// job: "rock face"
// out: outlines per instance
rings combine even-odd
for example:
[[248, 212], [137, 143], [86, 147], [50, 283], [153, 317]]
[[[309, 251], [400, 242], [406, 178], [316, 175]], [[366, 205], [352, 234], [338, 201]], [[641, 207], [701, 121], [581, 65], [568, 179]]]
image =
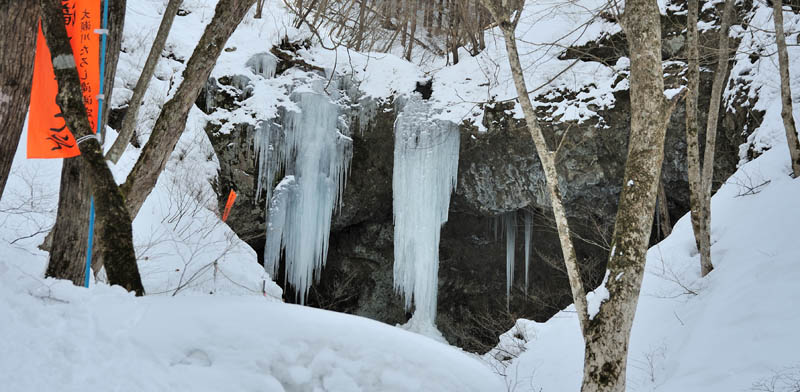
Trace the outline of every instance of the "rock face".
[[[502, 103], [485, 107], [486, 133], [479, 133], [465, 124], [462, 128], [458, 183], [441, 237], [437, 326], [450, 343], [471, 351], [484, 352], [495, 345], [498, 335], [508, 330], [519, 317], [543, 321], [572, 301], [546, 193], [542, 170], [524, 123], [512, 118]], [[393, 239], [392, 202], [393, 128], [395, 113], [392, 103], [383, 103], [365, 131], [353, 128], [353, 157], [340, 211], [334, 216], [327, 264], [320, 283], [310, 288], [308, 305], [372, 318], [391, 324], [404, 323], [409, 316], [392, 287]], [[602, 280], [607, 254], [606, 241], [611, 234], [626, 156], [630, 113], [629, 95], [625, 91], [616, 93], [615, 107], [599, 111], [599, 117], [581, 123], [541, 122], [553, 150], [563, 138], [558, 154], [561, 186], [586, 284], [595, 288]], [[221, 165], [216, 187], [222, 205], [230, 187], [239, 191], [238, 206], [232, 213], [227, 223], [260, 254], [264, 250], [264, 200], [254, 200], [257, 172], [253, 147], [253, 125], [238, 123], [230, 134], [219, 133], [219, 125], [206, 126]], [[678, 105], [669, 124], [662, 178], [672, 223], [688, 211], [688, 189], [685, 161], [684, 106]], [[534, 234], [529, 291], [524, 290], [522, 219], [518, 220], [515, 279], [509, 311], [505, 305], [505, 244], [497, 225], [499, 215], [521, 210], [534, 216]], [[747, 139], [742, 130], [754, 130], [760, 122], [760, 115], [749, 110], [737, 110], [721, 115], [715, 165], [715, 185], [732, 174], [739, 159], [739, 146]], [[682, 40], [675, 35], [683, 21], [666, 26], [664, 36], [668, 44], [665, 56], [682, 55]], [[208, 111], [234, 104], [247, 94], [240, 96], [205, 94], [202, 104]], [[712, 76], [706, 72], [701, 79], [700, 104], [701, 124], [705, 123]], [[676, 85], [680, 68], [667, 68], [667, 85]], [[231, 78], [210, 84], [238, 85], [242, 82]], [[227, 95], [230, 89], [207, 89]], [[541, 107], [541, 119], [546, 117], [547, 107]], [[730, 99], [734, 109], [739, 99]], [[602, 52], [613, 57], [613, 50]]]

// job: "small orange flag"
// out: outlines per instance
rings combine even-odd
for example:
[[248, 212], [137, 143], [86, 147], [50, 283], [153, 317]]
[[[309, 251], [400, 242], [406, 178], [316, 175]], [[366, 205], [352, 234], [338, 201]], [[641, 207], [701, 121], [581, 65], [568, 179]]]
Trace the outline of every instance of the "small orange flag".
[[[38, 34], [28, 123], [27, 158], [66, 158], [81, 155], [73, 135], [67, 127], [62, 113], [56, 102], [58, 90], [50, 54], [40, 25]], [[94, 30], [100, 28], [101, 19], [100, 8], [100, 1], [90, 0], [62, 0], [62, 12], [64, 21], [74, 54], [74, 59], [81, 82], [83, 97], [92, 131], [96, 133], [96, 124], [98, 111], [99, 77], [99, 36]]]
[[228, 217], [235, 200], [237, 196], [236, 192], [233, 190], [231, 190], [227, 201], [226, 204], [222, 218], [223, 223], [224, 222], [226, 221]]

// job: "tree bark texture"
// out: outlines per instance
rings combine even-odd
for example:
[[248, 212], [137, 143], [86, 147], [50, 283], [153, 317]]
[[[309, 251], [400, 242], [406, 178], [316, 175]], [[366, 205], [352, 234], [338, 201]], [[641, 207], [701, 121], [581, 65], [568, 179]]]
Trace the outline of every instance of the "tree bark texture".
[[657, 202], [659, 218], [658, 226], [662, 236], [661, 239], [665, 238], [671, 234], [672, 228], [670, 217], [669, 215], [668, 202], [665, 189], [664, 182], [660, 180], [658, 189]]
[[706, 140], [701, 177], [702, 188], [701, 215], [701, 223], [702, 227], [700, 232], [702, 237], [700, 241], [701, 271], [701, 276], [706, 276], [713, 268], [711, 257], [711, 196], [717, 129], [721, 100], [728, 74], [729, 56], [729, 31], [734, 11], [734, 0], [726, 0], [723, 12], [718, 42], [717, 55], [717, 65], [712, 86], [706, 130]]
[[698, 252], [704, 249], [703, 240], [706, 236], [702, 233], [704, 217], [702, 215], [702, 205], [703, 201], [699, 144], [698, 117], [699, 75], [699, 36], [697, 26], [699, 8], [697, 0], [688, 0], [687, 31], [686, 49], [688, 64], [687, 77], [686, 114], [687, 167], [689, 188], [691, 219], [695, 241]]
[[89, 206], [89, 195], [91, 191], [88, 179], [88, 168], [80, 157], [63, 159], [59, 197], [57, 219], [50, 235], [49, 260], [45, 276], [70, 280], [77, 286], [82, 286], [85, 281], [85, 265], [88, 236]]
[[[105, 261], [105, 266], [109, 283], [119, 285], [142, 296], [144, 292], [136, 261], [132, 240], [131, 220], [124, 206], [124, 200], [104, 159], [100, 144], [94, 138], [80, 144], [81, 158], [86, 164], [98, 217], [96, 226], [97, 252]], [[92, 134], [83, 101], [79, 78], [72, 51], [63, 22], [60, 0], [40, 0], [43, 30], [53, 61], [55, 74], [58, 84], [57, 102], [63, 113], [67, 125], [77, 139]]]
[[106, 156], [108, 160], [117, 163], [124, 152], [136, 128], [138, 117], [138, 112], [150, 81], [160, 58], [170, 31], [173, 22], [182, 0], [169, 0], [161, 21], [158, 30], [143, 68], [136, 85], [121, 127], [118, 137], [110, 149]]
[[105, 132], [105, 127], [108, 121], [110, 105], [119, 57], [121, 50], [122, 36], [126, 11], [126, 0], [109, 0], [109, 17], [108, 24], [109, 34], [107, 40], [106, 62], [104, 82], [104, 93], [105, 97], [103, 103], [102, 121], [101, 128], [104, 132], [101, 136], [104, 140]]
[[790, 84], [789, 63], [784, 31], [783, 20], [782, 0], [772, 0], [773, 6], [774, 22], [776, 33], [776, 39], [781, 85], [781, 97], [782, 107], [781, 114], [785, 129], [790, 155], [793, 175], [796, 179], [800, 174], [800, 143], [798, 139], [797, 131], [792, 111], [791, 91]]
[[657, 190], [660, 178], [668, 117], [671, 111], [663, 93], [660, 16], [657, 2], [652, 0], [627, 0], [622, 21], [629, 48], [630, 64], [631, 124], [627, 159], [609, 259], [607, 287], [610, 297], [601, 304], [599, 311], [591, 321], [585, 335], [585, 353], [582, 392], [625, 392], [626, 365], [629, 340], [645, 267], [645, 258], [652, 227]]
[[[88, 171], [81, 159], [65, 159], [63, 164], [59, 200], [59, 207], [55, 225], [47, 240], [49, 256], [47, 276], [72, 280], [78, 285], [83, 285], [84, 281], [87, 244], [88, 239], [90, 200], [91, 188], [89, 184]], [[104, 79], [104, 93], [101, 140], [105, 135], [105, 125], [108, 119], [109, 104], [111, 97], [121, 45], [126, 6], [126, 0], [110, 1], [108, 22], [109, 34], [107, 39], [106, 68]], [[104, 266], [103, 259], [98, 252], [93, 252], [91, 267], [95, 273]], [[81, 278], [76, 280], [78, 272]]]
[[158, 177], [163, 170], [184, 129], [189, 112], [202, 88], [205, 84], [226, 42], [256, 0], [222, 0], [216, 6], [215, 15], [205, 30], [183, 72], [183, 81], [171, 99], [163, 106], [149, 139], [135, 165], [121, 188], [125, 198], [125, 205], [131, 217], [135, 217], [156, 184]]
[[497, 4], [493, 4], [492, 0], [482, 0], [502, 29], [514, 82], [523, 111], [528, 129], [543, 167], [558, 234], [574, 302], [582, 331], [586, 328], [588, 320], [588, 309], [585, 292], [581, 279], [575, 250], [571, 238], [566, 214], [559, 188], [559, 178], [556, 168], [554, 152], [550, 151], [537, 120], [537, 115], [528, 94], [515, 37], [516, 22], [508, 20], [513, 10], [503, 9]]
[[3, 193], [23, 128], [29, 104], [34, 63], [39, 11], [38, 3], [25, 0], [0, 0], [0, 68], [0, 124], [3, 124], [3, 129], [0, 133], [0, 198]]

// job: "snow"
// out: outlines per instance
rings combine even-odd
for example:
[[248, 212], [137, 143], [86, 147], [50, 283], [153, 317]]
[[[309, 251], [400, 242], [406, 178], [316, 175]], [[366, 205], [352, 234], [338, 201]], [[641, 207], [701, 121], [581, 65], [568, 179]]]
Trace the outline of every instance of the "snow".
[[[294, 70], [276, 76], [270, 48], [284, 36], [292, 40], [310, 37], [310, 32], [296, 29], [278, 0], [267, 1], [263, 19], [248, 17], [229, 40], [211, 77], [239, 75], [238, 84], [252, 93], [237, 109], [206, 115], [194, 107], [175, 153], [134, 223], [134, 240], [147, 298], [134, 298], [123, 290], [95, 280], [89, 289], [74, 287], [68, 282], [42, 278], [48, 255], [36, 248], [55, 220], [60, 160], [27, 161], [19, 148], [0, 208], [0, 355], [0, 385], [9, 390], [250, 390], [417, 391], [579, 390], [584, 346], [572, 306], [543, 324], [521, 319], [484, 359], [506, 378], [501, 381], [479, 359], [424, 337], [366, 319], [280, 303], [281, 291], [273, 282], [285, 235], [301, 238], [311, 246], [283, 245], [304, 257], [292, 276], [298, 289], [310, 282], [324, 258], [330, 215], [343, 183], [346, 164], [336, 158], [348, 137], [337, 132], [343, 117], [319, 91], [320, 76]], [[628, 373], [628, 391], [741, 391], [798, 363], [800, 312], [794, 302], [798, 280], [796, 228], [800, 183], [791, 179], [780, 113], [777, 62], [774, 56], [771, 9], [758, 2], [749, 24], [760, 29], [731, 29], [743, 37], [725, 97], [729, 105], [734, 91], [749, 87], [748, 107], [765, 112], [762, 124], [741, 148], [741, 166], [713, 198], [712, 253], [716, 269], [706, 278], [699, 278], [699, 261], [687, 216], [677, 222], [672, 235], [650, 250], [631, 340]], [[424, 137], [415, 143], [431, 143], [436, 132], [445, 132], [447, 142], [424, 150], [403, 150], [406, 174], [395, 177], [396, 225], [402, 229], [397, 248], [409, 250], [396, 284], [416, 311], [404, 328], [440, 339], [435, 323], [439, 228], [444, 223], [457, 167], [458, 134], [448, 128], [469, 118], [482, 128], [482, 103], [516, 97], [501, 35], [497, 29], [487, 32], [487, 50], [474, 58], [462, 50], [460, 63], [449, 67], [439, 58], [419, 67], [392, 54], [360, 53], [340, 47], [332, 51], [316, 46], [299, 51], [305, 62], [326, 68], [339, 89], [357, 87], [365, 100], [349, 102], [370, 109], [394, 96], [410, 95], [418, 81], [433, 78], [433, 96], [404, 129]], [[547, 43], [582, 44], [619, 31], [619, 26], [592, 17], [606, 2], [587, 0], [568, 3], [528, 2], [517, 31], [528, 88], [549, 102], [533, 102], [548, 111], [548, 120], [586, 121], [614, 103], [614, 92], [627, 89], [628, 58], [609, 64], [561, 59], [562, 50]], [[271, 191], [276, 171], [263, 170], [259, 188], [269, 199], [268, 240], [266, 271], [257, 263], [255, 252], [219, 221], [217, 199], [209, 183], [219, 166], [203, 130], [208, 121], [223, 125], [220, 132], [230, 132], [237, 121], [256, 125], [261, 164], [274, 167], [290, 157], [270, 148], [288, 142], [297, 151], [308, 140], [298, 131], [287, 141], [272, 119], [306, 112], [330, 131], [323, 138], [337, 140], [335, 154], [331, 143], [309, 143], [323, 158], [324, 178], [303, 182], [303, 161]], [[159, 110], [179, 85], [184, 64], [214, 12], [215, 0], [184, 0], [186, 15], [177, 17], [140, 112], [137, 136], [145, 143]], [[129, 99], [166, 2], [162, 0], [130, 1], [112, 105], [119, 108]], [[113, 170], [117, 182], [122, 182], [141, 151], [130, 146]], [[587, 295], [592, 316], [608, 293], [604, 286]], [[525, 213], [526, 287], [531, 230]], [[797, 31], [800, 16], [786, 12], [787, 31]], [[790, 62], [800, 63], [800, 48], [789, 46]], [[577, 98], [554, 102], [548, 100], [572, 93]], [[796, 103], [800, 78], [791, 79]], [[747, 150], [764, 154], [748, 163]], [[293, 202], [305, 206], [291, 211], [284, 207]], [[748, 55], [752, 52], [766, 55], [751, 62]], [[105, 146], [117, 135], [109, 130]], [[421, 172], [427, 186], [419, 186]], [[324, 224], [308, 226], [316, 218]]]
[[[800, 309], [795, 304], [797, 282], [800, 278], [797, 257], [800, 252], [795, 223], [800, 217], [797, 201], [800, 196], [800, 180], [790, 178], [789, 155], [780, 113], [777, 61], [774, 55], [751, 62], [747, 57], [749, 51], [770, 39], [762, 30], [773, 30], [770, 7], [758, 3], [751, 23], [754, 28], [744, 36], [731, 77], [731, 82], [750, 84], [751, 106], [765, 112], [761, 126], [754, 131], [743, 148], [753, 147], [764, 154], [749, 163], [744, 156], [737, 172], [728, 179], [712, 199], [712, 258], [715, 268], [705, 279], [700, 277], [700, 257], [696, 249], [689, 214], [676, 223], [671, 235], [648, 251], [646, 269], [630, 341], [627, 374], [627, 391], [729, 391], [750, 390], [783, 374], [777, 385], [799, 375], [796, 348], [800, 346]], [[506, 384], [519, 391], [572, 391], [580, 389], [584, 347], [574, 307], [570, 306], [542, 324], [520, 318], [514, 328], [502, 336], [498, 347], [486, 355], [506, 378]], [[588, 296], [590, 314], [594, 314], [608, 294], [604, 284]], [[789, 47], [790, 63], [800, 63], [800, 48]], [[797, 26], [800, 16], [786, 12], [786, 26]], [[793, 78], [793, 95], [800, 91], [800, 79]], [[794, 116], [800, 119], [800, 108], [795, 97]]]
[[411, 321], [405, 326], [410, 330], [422, 333], [439, 340], [445, 340], [436, 329], [435, 322], [437, 301], [440, 228], [447, 220], [451, 194], [456, 185], [458, 167], [459, 141], [458, 125], [450, 122], [432, 119], [433, 115], [431, 106], [415, 93], [402, 106], [395, 123], [395, 138], [393, 182], [394, 240], [394, 289], [404, 297], [406, 310], [410, 310], [413, 302], [415, 310]]
[[456, 349], [415, 334], [368, 319], [266, 300], [259, 296], [196, 295], [173, 297], [150, 296], [136, 299], [118, 286], [96, 285], [89, 289], [72, 286], [70, 282], [39, 278], [44, 260], [11, 250], [3, 243], [4, 257], [0, 258], [0, 333], [4, 337], [0, 342], [0, 380], [8, 391], [58, 390], [63, 391], [155, 391], [181, 390], [204, 391], [238, 390], [279, 391], [309, 390], [322, 391], [412, 391], [425, 390], [488, 391], [501, 389], [502, 382], [479, 360]]
[[[55, 220], [61, 160], [25, 160], [24, 149], [19, 147], [6, 191], [0, 203], [0, 351], [0, 382], [5, 390], [217, 391], [222, 390], [294, 391], [413, 391], [424, 390], [483, 391], [502, 390], [502, 382], [479, 358], [422, 336], [368, 319], [280, 303], [281, 291], [256, 260], [256, 253], [219, 220], [219, 205], [210, 183], [220, 166], [203, 129], [208, 122], [221, 120], [193, 108], [184, 133], [157, 184], [133, 223], [134, 242], [147, 297], [135, 298], [120, 287], [94, 280], [88, 289], [43, 276], [48, 254], [37, 248]], [[224, 51], [214, 77], [247, 71], [255, 92], [236, 115], [257, 113], [261, 119], [271, 119], [281, 110], [325, 111], [333, 104], [308, 92], [298, 92], [295, 105], [284, 88], [296, 75], [267, 79], [270, 73], [266, 62], [249, 71], [244, 61], [269, 47], [279, 36], [276, 30], [262, 31], [257, 41], [251, 34], [267, 23], [247, 21], [226, 47], [238, 46], [237, 52]], [[170, 58], [187, 59], [213, 12], [214, 2], [195, 0], [182, 3], [190, 14], [177, 17], [165, 51], [172, 57], [162, 59], [140, 113], [139, 130], [148, 131], [163, 102], [178, 83], [183, 64]], [[114, 101], [118, 107], [128, 98], [148, 49], [147, 27], [157, 24], [163, 0], [129, 2], [129, 15]], [[325, 181], [308, 183], [323, 186], [325, 200], [338, 198], [343, 170], [329, 165]], [[340, 148], [347, 138], [336, 131], [340, 125], [340, 114], [292, 120], [290, 112], [284, 126], [317, 120], [328, 125]], [[111, 167], [117, 181], [122, 183], [141, 151], [129, 146], [119, 163]], [[294, 147], [294, 155], [304, 155], [305, 141], [299, 132], [287, 142]], [[296, 167], [295, 182], [300, 182], [305, 173]], [[105, 146], [109, 146], [116, 134], [111, 130]], [[138, 134], [144, 143], [149, 135], [145, 132]], [[272, 23], [278, 15], [264, 14]]]

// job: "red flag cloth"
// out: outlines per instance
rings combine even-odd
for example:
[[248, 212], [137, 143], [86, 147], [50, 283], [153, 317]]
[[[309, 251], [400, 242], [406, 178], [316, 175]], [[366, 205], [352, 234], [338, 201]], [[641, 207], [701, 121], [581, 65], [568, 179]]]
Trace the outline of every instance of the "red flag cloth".
[[[51, 56], [44, 37], [40, 24], [38, 35], [28, 123], [27, 158], [66, 158], [81, 155], [72, 132], [67, 127], [62, 113], [56, 102], [58, 87], [55, 77]], [[65, 61], [74, 61], [80, 78], [84, 101], [92, 131], [96, 133], [96, 122], [99, 108], [97, 98], [99, 91], [99, 35], [95, 33], [95, 29], [99, 29], [101, 24], [100, 1], [90, 0], [61, 0], [64, 21], [74, 54], [74, 59], [65, 59]]]
[[222, 218], [223, 223], [224, 222], [226, 221], [228, 217], [235, 200], [237, 196], [236, 192], [233, 190], [231, 190], [227, 201], [226, 204]]

